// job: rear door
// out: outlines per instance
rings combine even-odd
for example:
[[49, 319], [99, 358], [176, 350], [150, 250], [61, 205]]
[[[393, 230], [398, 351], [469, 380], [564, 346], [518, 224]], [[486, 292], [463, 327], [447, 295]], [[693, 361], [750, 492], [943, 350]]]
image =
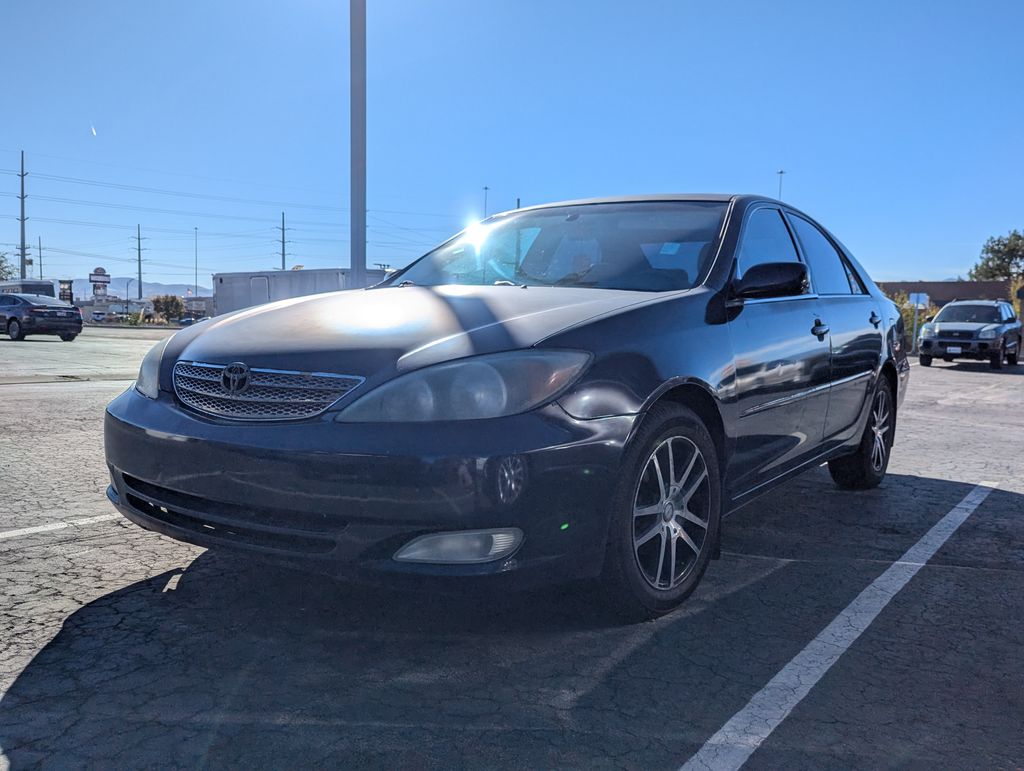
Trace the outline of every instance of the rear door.
[[810, 271], [812, 283], [819, 297], [822, 320], [829, 327], [831, 351], [830, 382], [831, 386], [825, 428], [825, 437], [830, 443], [846, 441], [856, 430], [859, 418], [870, 393], [882, 354], [884, 341], [884, 326], [878, 301], [868, 293], [854, 270], [825, 233], [809, 220], [789, 211], [788, 217]]
[[[728, 477], [731, 496], [736, 499], [797, 466], [820, 451], [828, 402], [829, 373], [829, 335], [820, 333], [819, 298], [807, 290], [795, 296], [746, 300], [728, 323], [735, 362], [738, 411], [736, 450], [732, 457]], [[737, 279], [755, 263], [801, 261], [791, 233], [778, 207], [762, 206], [748, 213], [737, 249], [734, 274]]]

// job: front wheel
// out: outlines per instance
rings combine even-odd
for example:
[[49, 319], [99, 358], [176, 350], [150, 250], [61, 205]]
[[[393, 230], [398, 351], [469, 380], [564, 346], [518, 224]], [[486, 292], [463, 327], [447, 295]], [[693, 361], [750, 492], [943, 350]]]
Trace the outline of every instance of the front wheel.
[[882, 376], [876, 385], [872, 400], [871, 412], [861, 441], [855, 453], [829, 461], [828, 465], [831, 476], [839, 488], [851, 490], [866, 490], [878, 486], [884, 478], [889, 460], [895, 432], [895, 414], [892, 390], [887, 379]]
[[631, 620], [651, 618], [670, 612], [693, 591], [701, 579], [718, 540], [721, 511], [721, 482], [716, 448], [706, 427], [692, 411], [682, 405], [665, 404], [652, 407], [627, 451], [613, 501], [609, 538], [602, 580], [609, 600], [622, 616]]
[[1006, 357], [1007, 363], [1011, 366], [1017, 366], [1019, 359], [1019, 353], [1021, 348], [1022, 342], [1020, 338], [1018, 338], [1017, 345], [1013, 353], [1007, 353]]
[[994, 370], [999, 370], [1003, 368], [1003, 362], [1005, 357], [1003, 344], [1001, 342], [998, 352], [992, 355], [990, 359], [990, 368]]
[[78, 336], [75, 334], [66, 333], [60, 335], [60, 339], [65, 342], [71, 342]]
[[929, 355], [921, 354], [919, 357], [919, 362], [920, 366], [927, 367], [931, 366], [933, 357]]

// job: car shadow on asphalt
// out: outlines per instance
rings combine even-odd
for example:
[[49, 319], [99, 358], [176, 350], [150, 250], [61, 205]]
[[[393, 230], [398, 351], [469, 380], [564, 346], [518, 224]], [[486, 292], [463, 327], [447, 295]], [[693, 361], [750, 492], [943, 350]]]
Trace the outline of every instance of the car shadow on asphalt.
[[[0, 747], [13, 769], [34, 765], [124, 767], [264, 766], [519, 767], [667, 766], [683, 759], [737, 710], [872, 580], [973, 488], [967, 483], [891, 474], [880, 490], [834, 495], [825, 471], [819, 468], [726, 520], [723, 560], [713, 563], [703, 583], [680, 611], [656, 622], [624, 627], [595, 609], [600, 596], [576, 585], [516, 596], [459, 597], [400, 593], [358, 587], [253, 564], [247, 558], [207, 551], [183, 568], [128, 585], [80, 608], [21, 672], [0, 702]], [[990, 497], [998, 508], [1019, 511], [1024, 496], [996, 490]], [[816, 496], [825, 505], [794, 512], [795, 497]]]

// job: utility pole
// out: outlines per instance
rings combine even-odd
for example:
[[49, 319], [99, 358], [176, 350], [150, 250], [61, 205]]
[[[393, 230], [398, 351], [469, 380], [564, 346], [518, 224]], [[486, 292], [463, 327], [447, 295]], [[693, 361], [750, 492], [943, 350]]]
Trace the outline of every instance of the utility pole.
[[41, 242], [41, 235], [38, 239], [38, 249], [37, 254], [39, 274], [39, 278], [42, 279], [43, 277], [43, 262]]
[[195, 270], [194, 297], [198, 297], [198, 227], [194, 226], [195, 238]]
[[142, 301], [142, 263], [141, 230], [141, 226], [137, 224], [137, 259], [138, 275], [137, 279], [138, 287], [138, 299]]
[[281, 269], [282, 271], [286, 270], [285, 234], [286, 230], [285, 223], [285, 213], [282, 211], [280, 228], [281, 234]]
[[780, 169], [776, 172], [779, 178], [778, 193], [778, 199], [781, 200], [782, 198], [782, 191], [783, 175], [787, 173], [785, 170]]
[[488, 185], [483, 187], [484, 197], [484, 201], [483, 214], [485, 220], [487, 216], [488, 204], [488, 193], [489, 189]]
[[26, 257], [27, 254], [25, 225], [26, 221], [25, 210], [25, 202], [26, 198], [25, 189], [25, 178], [27, 175], [25, 171], [24, 156], [24, 151], [21, 151], [20, 190], [20, 215], [19, 219], [20, 223], [20, 279], [26, 279]]
[[366, 0], [349, 0], [350, 8], [350, 184], [350, 287], [361, 288], [366, 285], [366, 73]]
[[516, 202], [516, 209], [522, 208], [521, 207], [520, 199], [517, 195]]

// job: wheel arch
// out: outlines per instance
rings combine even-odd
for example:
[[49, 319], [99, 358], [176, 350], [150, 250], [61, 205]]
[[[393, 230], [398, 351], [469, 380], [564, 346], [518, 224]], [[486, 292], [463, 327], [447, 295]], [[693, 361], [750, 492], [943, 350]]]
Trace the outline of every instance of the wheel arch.
[[715, 445], [720, 468], [724, 473], [728, 453], [724, 422], [720, 405], [711, 388], [703, 382], [694, 380], [683, 380], [667, 383], [647, 401], [641, 412], [641, 419], [636, 422], [632, 434], [634, 435], [642, 420], [653, 405], [668, 402], [680, 404], [693, 410], [707, 428]]

